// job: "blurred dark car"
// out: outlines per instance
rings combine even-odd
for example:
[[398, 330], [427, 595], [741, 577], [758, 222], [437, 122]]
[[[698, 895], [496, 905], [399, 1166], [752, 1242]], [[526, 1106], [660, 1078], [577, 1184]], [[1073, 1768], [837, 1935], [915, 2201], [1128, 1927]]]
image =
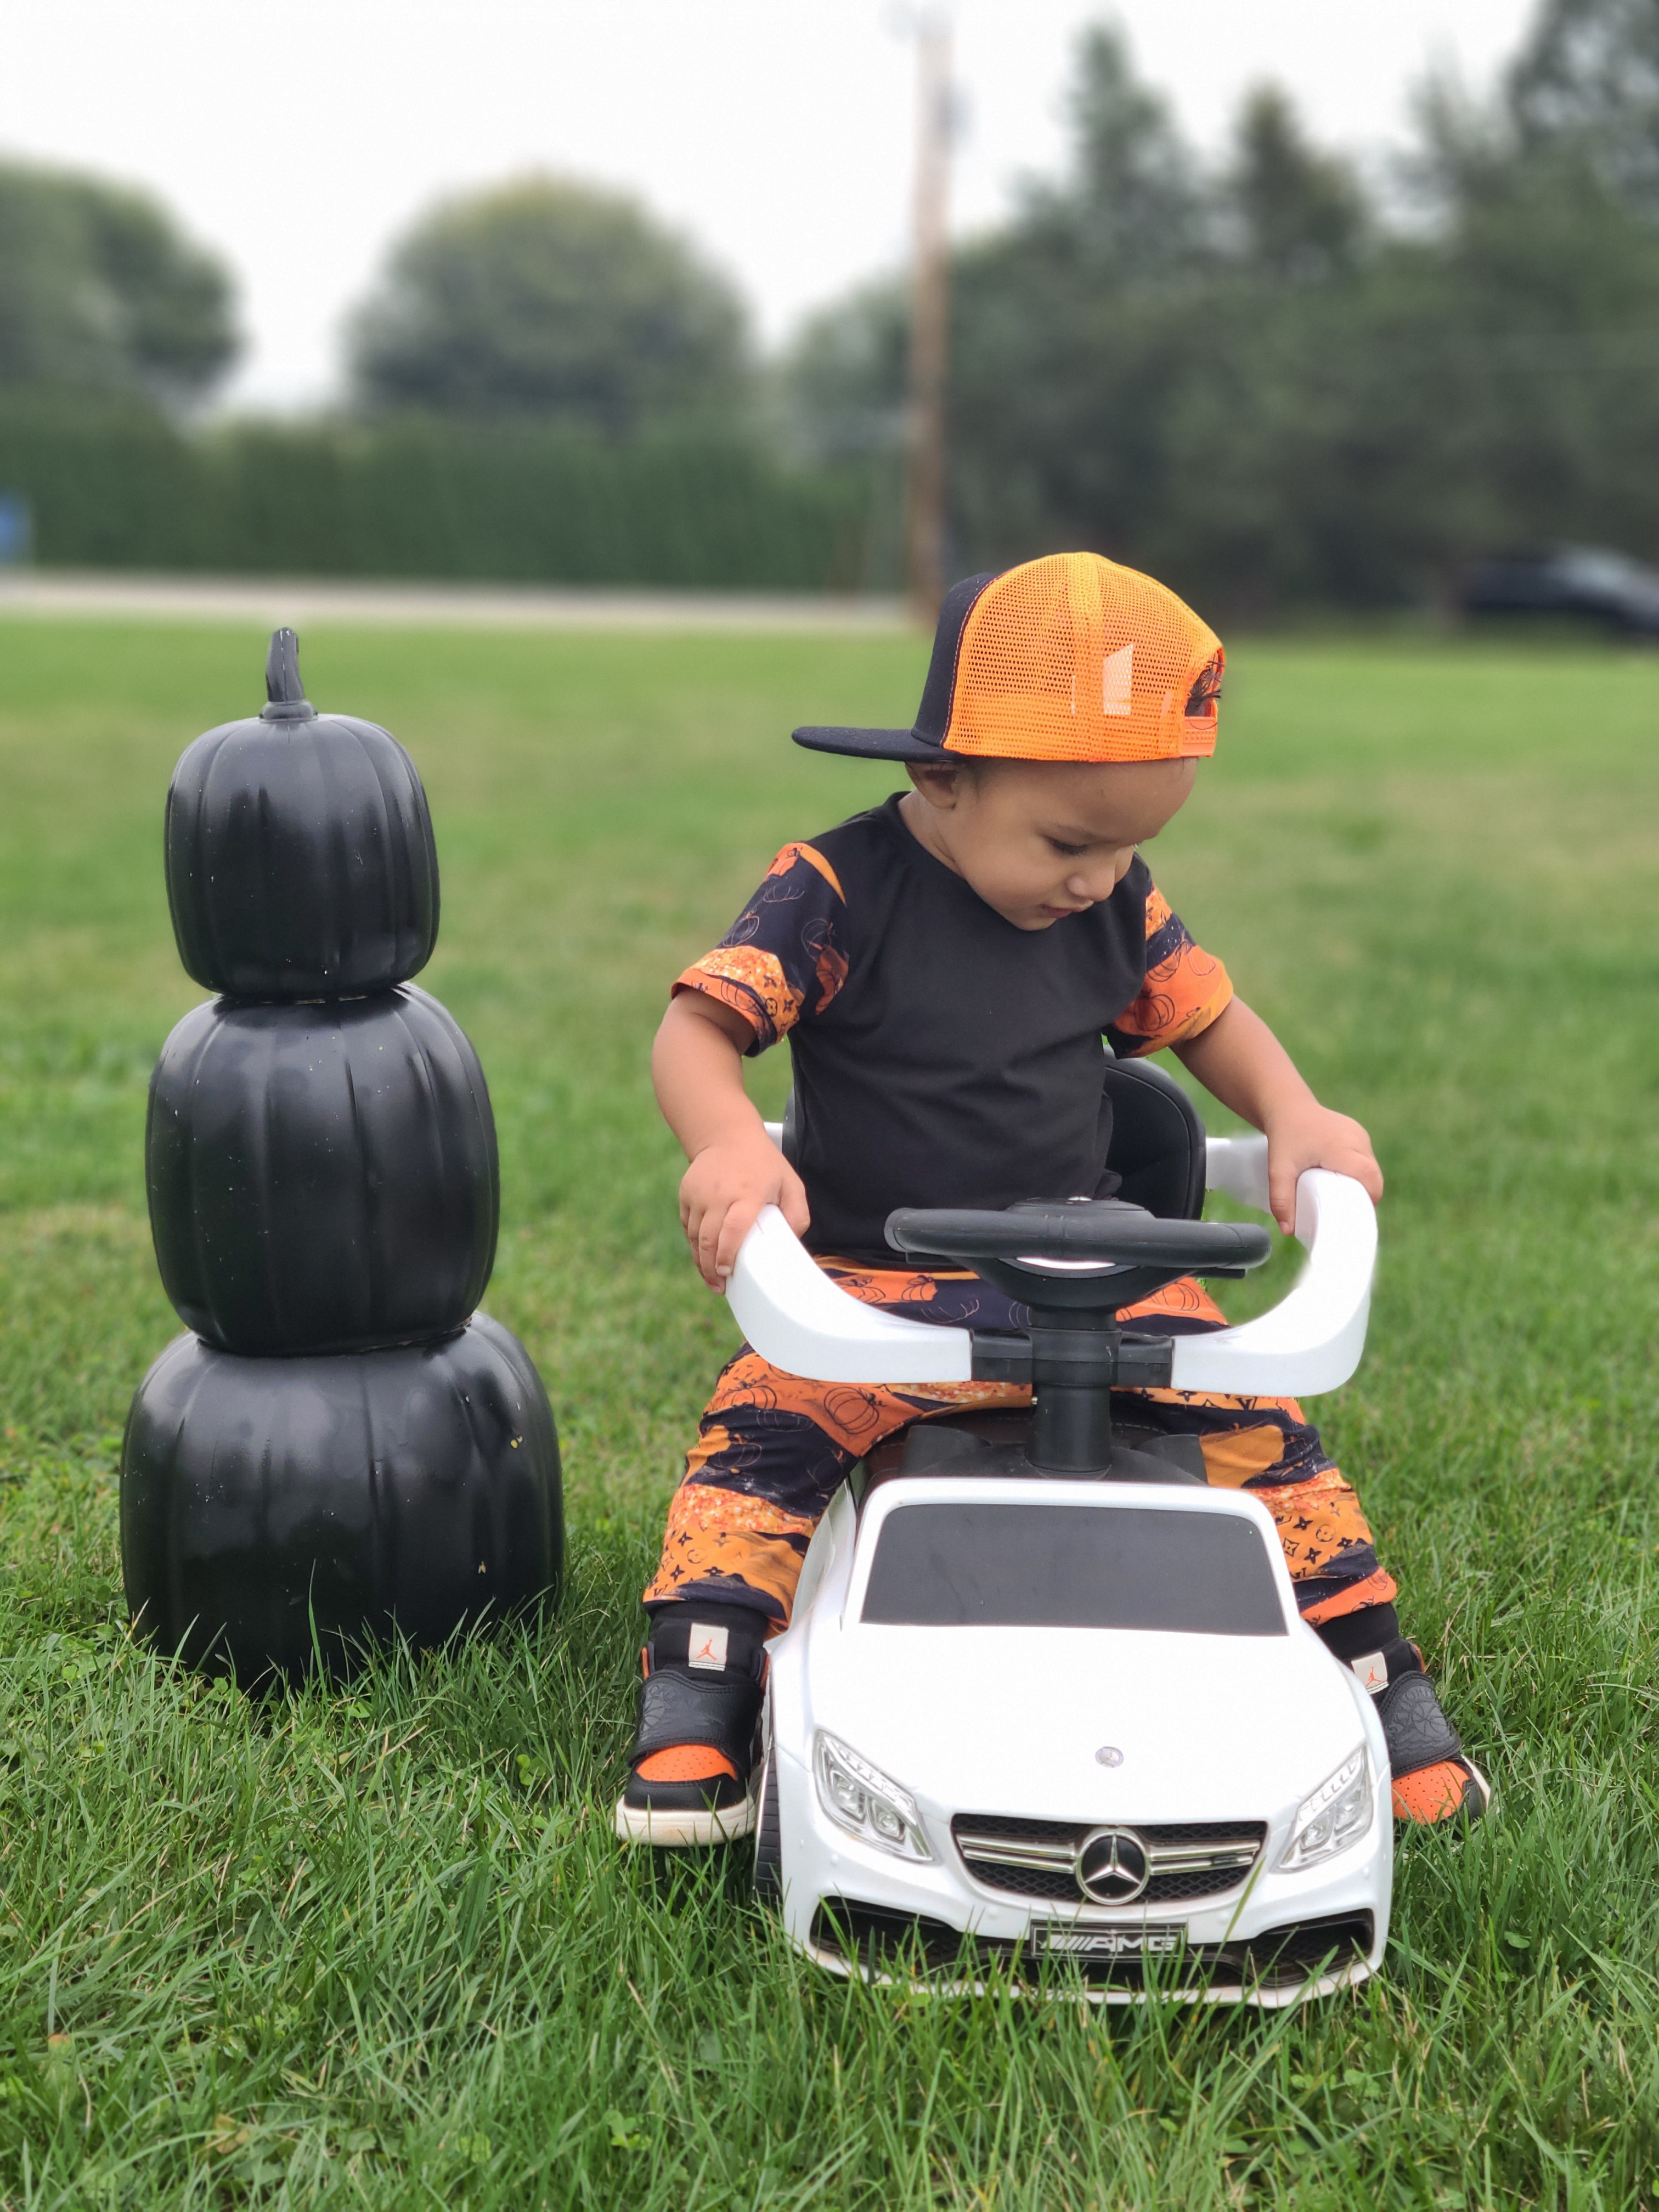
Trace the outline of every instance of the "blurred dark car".
[[1659, 573], [1618, 553], [1593, 548], [1562, 547], [1491, 560], [1473, 572], [1459, 596], [1463, 612], [1470, 617], [1529, 615], [1585, 617], [1623, 635], [1659, 637]]

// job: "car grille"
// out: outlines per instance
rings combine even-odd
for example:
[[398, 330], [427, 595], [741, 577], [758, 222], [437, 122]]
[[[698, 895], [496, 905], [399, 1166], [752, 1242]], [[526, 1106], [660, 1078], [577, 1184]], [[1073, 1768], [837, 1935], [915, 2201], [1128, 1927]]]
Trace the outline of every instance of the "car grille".
[[1139, 1957], [1043, 1956], [1025, 1942], [972, 1936], [928, 1916], [912, 1916], [858, 1900], [832, 1896], [821, 1900], [811, 1932], [814, 1948], [857, 1969], [921, 1984], [1001, 1972], [1021, 1984], [1075, 1972], [1086, 1985], [1133, 1991], [1151, 1986], [1172, 1994], [1201, 1986], [1268, 1992], [1297, 1989], [1315, 1972], [1337, 1972], [1366, 1959], [1375, 1939], [1375, 1923], [1369, 1911], [1332, 1916], [1275, 1927], [1243, 1942], [1194, 1947], [1147, 1966]]
[[[952, 1820], [952, 1835], [969, 1871], [980, 1883], [1003, 1894], [1074, 1905], [1088, 1899], [1077, 1877], [1076, 1866], [1081, 1845], [1099, 1824], [1053, 1822], [1012, 1817], [963, 1814]], [[1152, 1871], [1146, 1888], [1133, 1901], [1134, 1909], [1222, 1895], [1242, 1884], [1258, 1858], [1267, 1831], [1265, 1821], [1123, 1825], [1145, 1844]]]

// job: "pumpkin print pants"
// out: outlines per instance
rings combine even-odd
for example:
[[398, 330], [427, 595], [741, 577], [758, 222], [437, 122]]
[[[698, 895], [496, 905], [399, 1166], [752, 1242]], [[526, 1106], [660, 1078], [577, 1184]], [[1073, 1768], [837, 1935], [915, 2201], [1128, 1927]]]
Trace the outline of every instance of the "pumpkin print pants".
[[[903, 1389], [806, 1381], [775, 1369], [745, 1346], [722, 1371], [671, 1506], [660, 1562], [643, 1598], [648, 1607], [692, 1599], [751, 1607], [775, 1626], [787, 1625], [809, 1540], [832, 1497], [855, 1463], [895, 1431], [931, 1414], [1029, 1406], [1029, 1388], [990, 1382], [913, 1386]], [[1197, 1438], [1211, 1485], [1250, 1489], [1273, 1517], [1304, 1619], [1316, 1626], [1394, 1599], [1397, 1585], [1379, 1563], [1356, 1492], [1326, 1455], [1295, 1400], [1148, 1390], [1114, 1393], [1115, 1410], [1127, 1425]], [[841, 1287], [864, 1302], [920, 1321], [1004, 1329], [1025, 1328], [1027, 1310], [972, 1273], [866, 1270], [831, 1260], [819, 1262]], [[1122, 1315], [1154, 1322], [1160, 1334], [1187, 1334], [1224, 1326], [1224, 1316], [1195, 1282], [1183, 1279]]]

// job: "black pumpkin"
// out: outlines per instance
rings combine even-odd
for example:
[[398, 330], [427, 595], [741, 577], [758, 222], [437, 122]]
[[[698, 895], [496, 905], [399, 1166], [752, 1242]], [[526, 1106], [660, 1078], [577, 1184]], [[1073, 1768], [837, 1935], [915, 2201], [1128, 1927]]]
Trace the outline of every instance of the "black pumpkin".
[[346, 1352], [455, 1330], [478, 1304], [494, 1262], [499, 1205], [495, 1137], [485, 1079], [470, 1042], [445, 1007], [416, 986], [368, 998], [318, 1005], [198, 1005], [167, 1037], [152, 1078], [145, 1146], [151, 1227], [163, 1284], [182, 1321], [217, 1346], [245, 1355]]
[[169, 1345], [143, 1380], [129, 1416], [122, 1453], [121, 1540], [126, 1601], [140, 1632], [192, 1664], [250, 1681], [270, 1673], [298, 1679], [319, 1659], [331, 1674], [348, 1673], [365, 1644], [398, 1631], [418, 1647], [442, 1643], [462, 1622], [531, 1608], [555, 1596], [562, 1564], [560, 1457], [551, 1410], [529, 1355], [507, 1329], [480, 1314], [462, 1331], [437, 1343], [358, 1355], [276, 1360], [238, 1358], [185, 1335]]
[[386, 731], [368, 721], [319, 713], [302, 695], [294, 632], [276, 632], [266, 671], [269, 702], [258, 718], [222, 725], [197, 739], [179, 760], [167, 795], [165, 830], [166, 881], [179, 954], [188, 973], [209, 989], [253, 999], [316, 998], [380, 991], [410, 978], [427, 963], [435, 942], [439, 916], [439, 872], [427, 799], [411, 758]]

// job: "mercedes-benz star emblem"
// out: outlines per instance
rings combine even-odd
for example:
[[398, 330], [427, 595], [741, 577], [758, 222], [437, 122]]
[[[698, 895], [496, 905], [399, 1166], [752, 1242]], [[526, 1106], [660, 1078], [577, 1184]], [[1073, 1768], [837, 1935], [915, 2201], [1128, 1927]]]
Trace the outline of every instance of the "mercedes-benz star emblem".
[[1078, 1885], [1086, 1897], [1101, 1905], [1121, 1905], [1131, 1903], [1144, 1893], [1151, 1874], [1147, 1849], [1133, 1831], [1104, 1827], [1090, 1832], [1079, 1848], [1074, 1871]]
[[1105, 1745], [1097, 1749], [1094, 1756], [1097, 1763], [1109, 1768], [1115, 1768], [1123, 1763], [1124, 1755], [1121, 1749], [1112, 1745]]

